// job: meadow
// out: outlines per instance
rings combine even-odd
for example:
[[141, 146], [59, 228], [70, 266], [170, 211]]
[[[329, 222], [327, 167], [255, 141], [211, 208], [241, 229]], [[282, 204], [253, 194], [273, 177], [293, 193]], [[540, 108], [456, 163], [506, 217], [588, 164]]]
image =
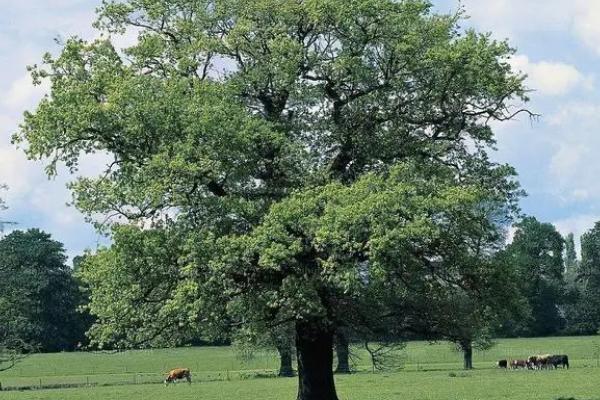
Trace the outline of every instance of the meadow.
[[[561, 398], [600, 399], [600, 337], [561, 337], [557, 338], [499, 340], [496, 346], [487, 351], [474, 352], [474, 371], [461, 371], [462, 357], [449, 343], [411, 342], [392, 358], [394, 369], [373, 373], [366, 352], [358, 346], [353, 349], [356, 374], [335, 377], [341, 400], [442, 399], [556, 399]], [[22, 400], [129, 399], [133, 400], [192, 399], [222, 400], [229, 399], [294, 399], [297, 382], [295, 378], [274, 378], [273, 374], [277, 367], [277, 355], [269, 351], [258, 351], [251, 355], [242, 357], [234, 349], [227, 347], [187, 348], [132, 351], [116, 353], [96, 352], [41, 354], [28, 357], [13, 369], [0, 373], [0, 381], [3, 387], [41, 387], [88, 384], [88, 387], [0, 392], [0, 398]], [[569, 354], [572, 369], [551, 371], [506, 371], [495, 368], [495, 361], [502, 358], [523, 358], [535, 353], [552, 353]], [[177, 366], [191, 367], [194, 383], [190, 386], [183, 383], [166, 388], [160, 384], [164, 371]]]

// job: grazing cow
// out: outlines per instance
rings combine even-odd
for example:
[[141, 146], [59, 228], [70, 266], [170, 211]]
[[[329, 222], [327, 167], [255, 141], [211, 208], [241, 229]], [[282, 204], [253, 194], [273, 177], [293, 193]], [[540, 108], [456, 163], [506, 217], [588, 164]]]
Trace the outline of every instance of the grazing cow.
[[550, 362], [551, 355], [549, 354], [545, 354], [543, 355], [539, 355], [537, 359], [538, 369], [544, 369], [552, 367], [552, 365]]
[[189, 369], [187, 368], [177, 368], [170, 371], [169, 372], [164, 382], [166, 387], [169, 383], [174, 382], [175, 384], [177, 380], [186, 379], [189, 384], [191, 384], [191, 374]]
[[563, 368], [569, 368], [569, 364], [568, 357], [567, 355], [553, 355], [548, 358], [548, 364], [555, 368], [559, 366]]
[[527, 368], [528, 365], [528, 361], [526, 360], [512, 360], [510, 363], [511, 369]]
[[542, 355], [538, 355], [530, 356], [527, 360], [528, 368], [533, 369], [539, 369], [546, 368], [550, 367], [549, 360], [551, 356], [550, 354], [546, 354]]
[[507, 360], [503, 359], [504, 360], [499, 360], [497, 363], [497, 367], [506, 369], [508, 365], [508, 364]]

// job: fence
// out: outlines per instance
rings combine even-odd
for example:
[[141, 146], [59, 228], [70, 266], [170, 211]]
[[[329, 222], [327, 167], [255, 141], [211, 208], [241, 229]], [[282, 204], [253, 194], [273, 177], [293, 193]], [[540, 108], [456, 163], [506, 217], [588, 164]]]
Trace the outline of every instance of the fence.
[[[4, 382], [0, 382], [0, 391], [31, 390], [92, 387], [103, 386], [140, 385], [153, 384], [162, 384], [165, 378], [165, 374], [153, 373], [130, 373], [126, 374], [107, 374], [62, 376], [30, 377], [4, 378]], [[265, 378], [272, 378], [277, 376], [277, 370], [242, 370], [232, 371], [227, 370], [223, 371], [204, 371], [192, 373], [192, 382], [208, 382], [252, 379]], [[183, 380], [181, 384], [188, 384]]]

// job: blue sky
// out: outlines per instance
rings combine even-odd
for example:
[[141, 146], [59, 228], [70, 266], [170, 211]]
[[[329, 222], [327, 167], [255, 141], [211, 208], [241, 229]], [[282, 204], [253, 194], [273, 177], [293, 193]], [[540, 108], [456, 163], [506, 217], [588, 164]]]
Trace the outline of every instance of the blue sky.
[[[528, 85], [533, 90], [528, 108], [543, 116], [536, 122], [524, 116], [515, 121], [494, 126], [498, 141], [498, 151], [494, 156], [497, 160], [515, 165], [519, 173], [520, 181], [529, 194], [522, 204], [524, 212], [555, 224], [562, 233], [574, 232], [578, 236], [600, 219], [600, 140], [600, 86], [598, 66], [600, 62], [600, 1], [582, 0], [463, 0], [462, 4], [470, 18], [464, 23], [481, 31], [490, 31], [499, 39], [508, 38], [518, 52], [512, 61], [515, 68], [529, 74]], [[76, 210], [66, 205], [71, 196], [64, 186], [70, 177], [64, 172], [51, 181], [45, 176], [42, 164], [27, 161], [21, 151], [10, 144], [10, 137], [18, 125], [23, 111], [33, 108], [46, 89], [32, 87], [25, 69], [26, 65], [37, 63], [44, 52], [58, 50], [53, 38], [75, 35], [93, 39], [97, 34], [91, 27], [98, 0], [20, 0], [4, 5], [0, 19], [0, 89], [4, 95], [0, 100], [0, 181], [9, 184], [10, 190], [4, 195], [10, 208], [1, 217], [18, 222], [17, 228], [39, 227], [49, 232], [66, 246], [69, 256], [77, 255], [87, 248], [94, 248], [104, 240], [87, 224]], [[82, 166], [81, 174], [94, 174], [102, 164], [102, 158], [89, 158]], [[458, 0], [434, 0], [436, 10], [444, 12], [458, 9]]]

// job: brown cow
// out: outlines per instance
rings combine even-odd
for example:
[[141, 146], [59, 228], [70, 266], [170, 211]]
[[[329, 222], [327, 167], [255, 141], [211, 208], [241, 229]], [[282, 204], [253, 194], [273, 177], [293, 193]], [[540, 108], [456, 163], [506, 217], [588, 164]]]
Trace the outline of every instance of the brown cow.
[[187, 368], [177, 368], [170, 371], [169, 372], [164, 382], [166, 387], [169, 383], [174, 382], [175, 384], [177, 380], [186, 379], [190, 385], [191, 383], [191, 374], [189, 369]]

